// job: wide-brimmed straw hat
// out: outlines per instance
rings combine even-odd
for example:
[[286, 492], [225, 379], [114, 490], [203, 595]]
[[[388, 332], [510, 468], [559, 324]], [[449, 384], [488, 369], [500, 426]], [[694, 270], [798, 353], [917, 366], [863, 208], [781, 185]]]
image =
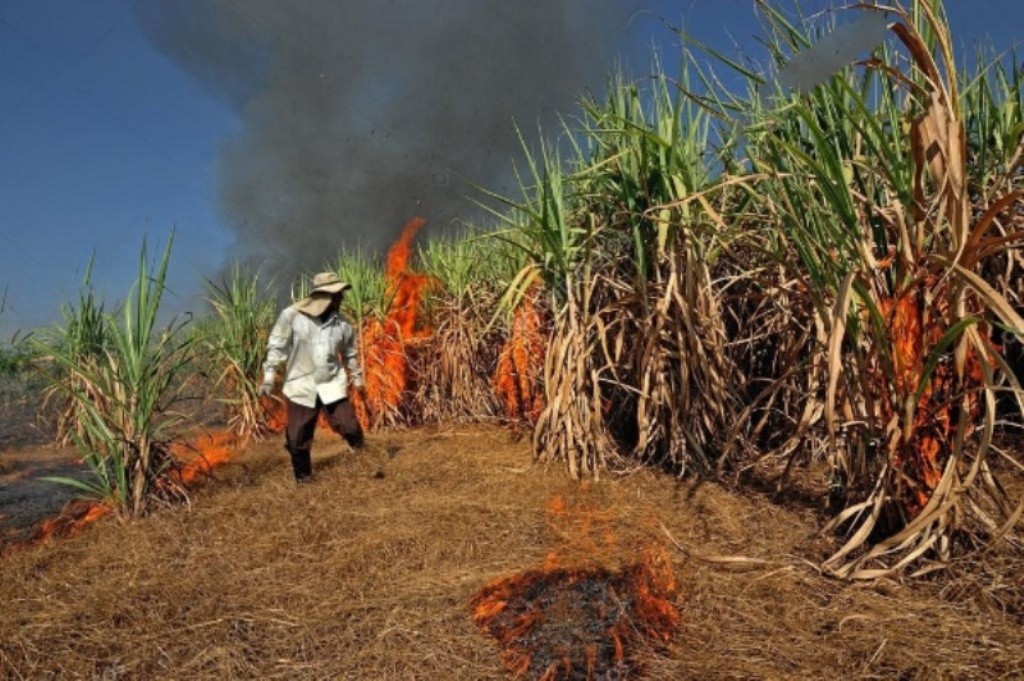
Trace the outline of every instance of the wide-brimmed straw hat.
[[295, 303], [295, 308], [301, 312], [314, 317], [323, 314], [328, 308], [333, 297], [337, 294], [352, 287], [349, 283], [341, 281], [334, 272], [322, 272], [315, 275], [312, 282], [313, 287], [309, 296]]

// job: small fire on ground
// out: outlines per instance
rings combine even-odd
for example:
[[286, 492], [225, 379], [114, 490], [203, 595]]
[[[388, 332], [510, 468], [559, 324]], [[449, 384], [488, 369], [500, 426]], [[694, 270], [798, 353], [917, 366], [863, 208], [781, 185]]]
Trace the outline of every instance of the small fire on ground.
[[[171, 452], [177, 464], [169, 473], [170, 478], [178, 484], [189, 486], [210, 475], [214, 469], [226, 463], [237, 450], [238, 441], [231, 434], [220, 432], [208, 432], [197, 435], [193, 440], [172, 442]], [[69, 502], [56, 517], [41, 521], [28, 539], [0, 546], [0, 556], [4, 556], [26, 547], [43, 545], [56, 538], [68, 537], [76, 534], [92, 523], [114, 512], [114, 508], [106, 502], [76, 499]]]
[[[616, 679], [637, 678], [642, 672], [640, 653], [645, 648], [659, 650], [669, 644], [679, 625], [680, 615], [676, 603], [678, 592], [675, 577], [665, 550], [659, 546], [651, 546], [639, 552], [638, 560], [613, 569], [605, 566], [593, 555], [576, 566], [564, 565], [558, 554], [552, 554], [541, 566], [487, 583], [470, 601], [474, 623], [498, 642], [505, 667], [517, 678], [551, 681], [558, 679]], [[581, 543], [595, 550], [599, 545], [584, 535]], [[586, 531], [593, 527], [592, 517], [578, 526]], [[564, 508], [559, 499], [554, 506]]]

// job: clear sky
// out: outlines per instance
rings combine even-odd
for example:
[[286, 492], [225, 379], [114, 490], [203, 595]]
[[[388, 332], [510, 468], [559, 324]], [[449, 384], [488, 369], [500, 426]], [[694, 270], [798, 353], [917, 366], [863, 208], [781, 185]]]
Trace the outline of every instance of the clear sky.
[[[222, 224], [217, 209], [216, 163], [223, 147], [240, 134], [241, 121], [230, 107], [151, 46], [135, 21], [130, 0], [0, 0], [0, 295], [7, 291], [7, 309], [0, 321], [0, 338], [8, 338], [14, 331], [49, 323], [58, 317], [59, 304], [74, 297], [89, 257], [96, 253], [94, 281], [112, 302], [123, 296], [135, 274], [140, 243], [146, 235], [154, 246], [163, 242], [172, 227], [177, 231], [171, 278], [171, 306], [179, 310], [199, 308], [199, 283], [232, 256], [233, 233]], [[653, 18], [660, 15], [677, 25], [683, 19], [692, 35], [724, 52], [760, 54], [753, 37], [760, 33], [751, 0], [651, 0], [639, 3], [651, 13], [633, 17], [614, 52], [598, 56], [603, 62], [625, 61], [633, 73], [647, 70], [652, 43], [673, 55], [678, 39]], [[1021, 0], [947, 0], [955, 37], [962, 46], [982, 43], [1006, 50], [1024, 35]], [[804, 1], [810, 12], [830, 7], [830, 1]], [[519, 0], [479, 0], [499, 3], [511, 13]]]

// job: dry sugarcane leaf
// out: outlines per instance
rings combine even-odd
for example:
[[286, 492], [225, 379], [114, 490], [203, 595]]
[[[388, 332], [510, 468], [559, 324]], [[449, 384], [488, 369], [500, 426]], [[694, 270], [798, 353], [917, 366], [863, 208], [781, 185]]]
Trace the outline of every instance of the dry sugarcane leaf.
[[879, 476], [875, 489], [869, 497], [866, 507], [871, 509], [867, 519], [862, 522], [857, 530], [842, 547], [826, 560], [822, 567], [827, 571], [833, 572], [839, 576], [843, 576], [849, 572], [849, 568], [833, 568], [832, 566], [841, 561], [848, 555], [865, 544], [881, 515], [887, 497], [884, 492], [884, 473], [886, 469], [883, 469], [883, 475]]
[[[975, 253], [979, 248], [985, 235], [999, 215], [1024, 195], [1024, 190], [1016, 190], [995, 201], [976, 222], [967, 243], [965, 251], [969, 254], [963, 261], [965, 266], [969, 267], [977, 260], [971, 258], [971, 254]], [[1018, 231], [1016, 238], [1024, 238]]]
[[1003, 376], [1010, 385], [1011, 390], [1017, 403], [1019, 415], [1024, 415], [1024, 387], [1017, 379], [1013, 369], [999, 353], [993, 353], [992, 357]]
[[[976, 354], [984, 376], [984, 387], [983, 392], [985, 403], [985, 416], [982, 427], [981, 437], [973, 466], [963, 484], [966, 489], [971, 486], [981, 464], [991, 444], [994, 432], [996, 406], [994, 393], [991, 387], [994, 383], [994, 377], [992, 369], [987, 358], [989, 350], [988, 344], [983, 340], [975, 326], [970, 326], [965, 331], [966, 337], [973, 348]], [[970, 416], [965, 412], [961, 422], [966, 422]], [[968, 411], [965, 407], [961, 407], [964, 412]]]
[[[896, 573], [900, 571], [918, 559], [933, 547], [938, 539], [938, 534], [931, 534], [912, 551], [905, 556], [896, 564], [891, 567], [870, 569], [857, 567], [847, 572], [847, 578], [860, 581], [873, 580]], [[855, 562], [857, 566], [876, 559], [881, 558], [884, 552], [877, 551], [873, 549], [868, 555]]]
[[927, 47], [916, 32], [903, 23], [897, 22], [891, 26], [891, 30], [895, 33], [908, 49], [916, 66], [922, 70], [928, 80], [937, 85], [942, 82], [938, 69]]
[[873, 506], [875, 502], [873, 498], [869, 499], [847, 507], [827, 523], [823, 529], [823, 532], [832, 532], [848, 520], [868, 509]]
[[976, 273], [940, 255], [931, 255], [929, 259], [954, 271], [968, 283], [996, 313], [1006, 325], [1018, 330], [1024, 331], [1024, 318], [1019, 315], [1002, 295]]
[[831, 320], [832, 331], [829, 336], [828, 359], [828, 381], [826, 391], [825, 414], [827, 428], [833, 450], [837, 447], [836, 430], [836, 414], [835, 409], [837, 389], [842, 369], [842, 356], [841, 352], [846, 326], [846, 315], [849, 308], [852, 292], [855, 273], [851, 272], [845, 278], [840, 287], [835, 308]]
[[938, 187], [942, 187], [947, 179], [949, 151], [945, 121], [945, 113], [939, 102], [937, 93], [932, 92], [930, 104], [919, 125], [916, 130], [921, 136], [921, 146], [927, 166], [934, 181]]
[[876, 544], [862, 560], [869, 560], [892, 551], [896, 551], [912, 542], [920, 535], [928, 532], [928, 528], [950, 508], [956, 504], [958, 495], [953, 491], [956, 478], [956, 472], [958, 457], [952, 455], [947, 462], [942, 478], [923, 509], [901, 530], [892, 536]]
[[[1024, 230], [997, 237], [994, 237], [983, 241], [974, 259], [974, 263], [979, 262], [993, 256], [1004, 253], [1006, 249], [1006, 245], [1018, 241], [1024, 242]], [[1012, 267], [1012, 261], [1007, 263], [1008, 272]]]

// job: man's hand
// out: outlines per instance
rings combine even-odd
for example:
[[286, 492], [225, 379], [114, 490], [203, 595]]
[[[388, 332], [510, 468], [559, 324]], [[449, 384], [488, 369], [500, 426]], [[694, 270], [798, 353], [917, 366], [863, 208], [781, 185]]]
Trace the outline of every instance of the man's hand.
[[268, 397], [272, 394], [274, 386], [273, 382], [263, 382], [260, 386], [258, 390], [258, 395], [261, 397]]

